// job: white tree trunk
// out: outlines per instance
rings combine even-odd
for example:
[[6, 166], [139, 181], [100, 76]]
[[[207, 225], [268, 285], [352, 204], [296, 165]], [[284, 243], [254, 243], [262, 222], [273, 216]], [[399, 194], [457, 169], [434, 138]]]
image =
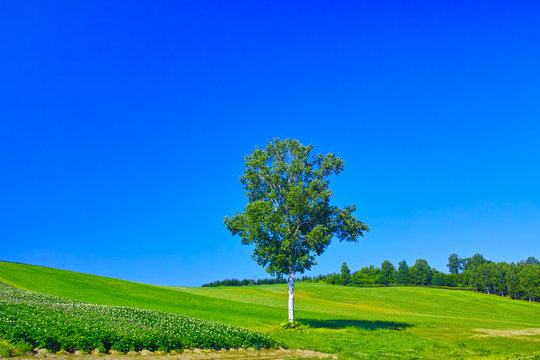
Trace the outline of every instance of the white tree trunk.
[[294, 322], [294, 281], [295, 283], [294, 277], [294, 273], [291, 269], [289, 273], [288, 286], [288, 312], [289, 322], [292, 323]]

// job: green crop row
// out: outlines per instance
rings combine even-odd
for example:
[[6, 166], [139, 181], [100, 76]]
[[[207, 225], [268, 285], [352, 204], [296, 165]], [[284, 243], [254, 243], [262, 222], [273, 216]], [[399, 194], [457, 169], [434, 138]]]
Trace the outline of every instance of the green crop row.
[[12, 343], [26, 342], [34, 347], [44, 348], [54, 351], [64, 350], [68, 351], [97, 349], [101, 351], [115, 350], [123, 352], [142, 349], [168, 351], [189, 348], [211, 349], [251, 347], [256, 348], [267, 348], [276, 346], [276, 342], [269, 337], [254, 331], [168, 313], [134, 308], [97, 305], [41, 294], [20, 290], [0, 283], [0, 338]]

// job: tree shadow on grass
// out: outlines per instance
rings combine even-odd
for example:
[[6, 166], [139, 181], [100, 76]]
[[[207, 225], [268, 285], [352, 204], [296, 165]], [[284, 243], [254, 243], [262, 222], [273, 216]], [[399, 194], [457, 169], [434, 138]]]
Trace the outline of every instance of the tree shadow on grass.
[[323, 320], [309, 319], [301, 319], [297, 321], [304, 325], [314, 328], [341, 329], [349, 327], [365, 330], [377, 330], [381, 329], [390, 330], [395, 330], [399, 331], [414, 325], [411, 324], [398, 322], [386, 321], [378, 321], [340, 319]]

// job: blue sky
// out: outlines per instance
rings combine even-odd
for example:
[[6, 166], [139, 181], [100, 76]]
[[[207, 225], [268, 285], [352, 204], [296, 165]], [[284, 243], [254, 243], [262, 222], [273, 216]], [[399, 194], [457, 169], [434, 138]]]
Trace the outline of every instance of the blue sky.
[[372, 230], [357, 244], [333, 243], [310, 274], [335, 272], [345, 260], [352, 270], [387, 259], [395, 263], [423, 258], [442, 271], [451, 252], [467, 257], [479, 252], [496, 261], [517, 261], [540, 254], [540, 50], [539, 6], [534, 2], [477, 1], [285, 2], [158, 1], [26, 2], [0, 2], [0, 260], [16, 261], [163, 285], [193, 285], [224, 278], [266, 277], [265, 272], [250, 259], [251, 250], [225, 230], [222, 217], [241, 211], [247, 202], [238, 179], [243, 170], [243, 156], [272, 137], [295, 138], [323, 153], [333, 152], [345, 160], [345, 171], [331, 181], [335, 205], [356, 204], [357, 214]]

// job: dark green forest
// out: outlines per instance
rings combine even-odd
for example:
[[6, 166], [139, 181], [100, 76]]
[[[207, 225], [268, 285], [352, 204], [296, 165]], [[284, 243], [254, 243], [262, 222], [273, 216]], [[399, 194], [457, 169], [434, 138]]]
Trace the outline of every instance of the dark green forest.
[[[535, 257], [530, 257], [526, 260], [517, 263], [495, 262], [485, 259], [483, 255], [477, 253], [471, 257], [461, 258], [456, 254], [451, 254], [448, 259], [448, 273], [441, 272], [430, 266], [426, 260], [419, 259], [410, 267], [405, 260], [399, 262], [397, 269], [390, 261], [386, 260], [378, 267], [371, 265], [354, 272], [349, 269], [348, 265], [344, 262], [339, 273], [321, 275], [313, 277], [305, 276], [298, 279], [299, 281], [318, 282], [335, 285], [367, 287], [372, 286], [427, 286], [469, 290], [518, 299], [540, 302], [540, 263]], [[286, 279], [278, 278], [250, 280], [229, 279], [205, 284], [202, 286], [236, 286], [286, 283]]]
[[252, 279], [245, 279], [241, 280], [237, 279], [228, 279], [216, 281], [209, 283], [203, 284], [202, 287], [230, 286], [235, 286], [258, 285], [262, 285], [277, 284], [288, 283], [285, 279], [281, 277], [275, 277], [277, 278], [261, 279], [256, 280]]

